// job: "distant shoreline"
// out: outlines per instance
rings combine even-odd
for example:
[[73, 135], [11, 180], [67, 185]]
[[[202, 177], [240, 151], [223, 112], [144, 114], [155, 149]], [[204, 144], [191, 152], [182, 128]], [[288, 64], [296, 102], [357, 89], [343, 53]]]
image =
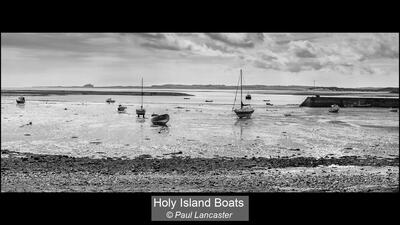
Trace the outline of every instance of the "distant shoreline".
[[[247, 90], [260, 90], [258, 91], [267, 90], [295, 91], [323, 91], [340, 91], [373, 92], [378, 92], [399, 93], [399, 87], [369, 87], [351, 88], [329, 87], [318, 86], [314, 87], [313, 86], [291, 85], [287, 86], [275, 85], [243, 85], [243, 88]], [[201, 89], [212, 90], [216, 89], [229, 90], [236, 90], [238, 86], [226, 85], [191, 85], [169, 84], [165, 84], [163, 85], [158, 85], [144, 86], [145, 89]], [[91, 87], [77, 86], [35, 86], [34, 88], [94, 88], [92, 89], [101, 88], [120, 89], [124, 89], [141, 88], [141, 86], [96, 86]]]
[[[35, 96], [61, 95], [129, 95], [134, 96], [141, 95], [141, 92], [137, 91], [96, 91], [76, 90], [1, 90], [1, 95], [4, 96], [16, 95]], [[194, 96], [189, 94], [176, 92], [144, 92], [143, 95], [146, 96]]]
[[[4, 89], [0, 91], [2, 96], [16, 96], [20, 95], [25, 96], [37, 96], [60, 95], [121, 95], [136, 96], [141, 95], [141, 91], [111, 91], [107, 90], [103, 91], [89, 90], [28, 90], [16, 90]], [[400, 94], [378, 91], [371, 91], [367, 92], [361, 91], [357, 92], [345, 91], [313, 91], [309, 90], [305, 91], [293, 90], [253, 90], [251, 94], [272, 95], [297, 95], [312, 96], [316, 95], [327, 96], [340, 96], [353, 95], [359, 97], [379, 97], [398, 98]], [[154, 91], [144, 90], [144, 96], [195, 96], [187, 93], [178, 92], [162, 91]], [[204, 91], [211, 91], [215, 89], [204, 89]], [[186, 89], [189, 91], [192, 89]]]

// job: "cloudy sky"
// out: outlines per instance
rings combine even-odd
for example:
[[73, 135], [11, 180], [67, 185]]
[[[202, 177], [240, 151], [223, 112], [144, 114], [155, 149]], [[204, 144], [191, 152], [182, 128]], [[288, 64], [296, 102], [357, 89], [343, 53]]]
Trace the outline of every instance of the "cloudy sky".
[[112, 33], [1, 33], [1, 87], [15, 87], [49, 85], [82, 85], [90, 82], [96, 86], [117, 85], [139, 85], [140, 77], [144, 77], [145, 85], [160, 84], [217, 84], [236, 85], [240, 67], [244, 72], [245, 84], [282, 85], [312, 85], [315, 79], [318, 86], [361, 87], [399, 87], [399, 34], [383, 33], [234, 33], [126, 33], [122, 34]]

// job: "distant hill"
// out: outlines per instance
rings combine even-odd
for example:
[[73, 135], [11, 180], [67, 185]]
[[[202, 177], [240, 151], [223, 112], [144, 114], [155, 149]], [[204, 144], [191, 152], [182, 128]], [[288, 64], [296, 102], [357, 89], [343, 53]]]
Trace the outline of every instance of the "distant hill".
[[84, 85], [83, 86], [83, 87], [88, 88], [94, 88], [94, 85], [90, 84], [86, 84]]

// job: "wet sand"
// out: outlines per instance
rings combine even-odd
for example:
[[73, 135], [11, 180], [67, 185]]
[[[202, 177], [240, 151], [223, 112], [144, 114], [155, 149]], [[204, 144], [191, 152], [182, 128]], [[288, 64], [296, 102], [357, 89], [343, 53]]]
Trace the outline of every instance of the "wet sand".
[[149, 155], [142, 155], [132, 159], [112, 157], [97, 159], [85, 157], [78, 158], [60, 155], [47, 155], [1, 150], [1, 192], [104, 192], [218, 192], [381, 192], [399, 192], [399, 157], [389, 158], [370, 156], [359, 157], [353, 156], [315, 158], [311, 157], [255, 158], [242, 157], [238, 158], [221, 157], [213, 158], [200, 158], [182, 157], [178, 152], [170, 157], [160, 158], [153, 158]]

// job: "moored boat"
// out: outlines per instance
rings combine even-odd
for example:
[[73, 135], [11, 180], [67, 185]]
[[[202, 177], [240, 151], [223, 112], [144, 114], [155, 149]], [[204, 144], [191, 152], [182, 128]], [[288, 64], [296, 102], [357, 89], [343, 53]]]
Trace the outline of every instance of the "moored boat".
[[245, 98], [247, 100], [251, 100], [251, 95], [249, 94], [247, 94]]
[[106, 99], [106, 102], [109, 103], [115, 103], [115, 100], [111, 99], [113, 98], [110, 98]]
[[141, 99], [141, 105], [139, 109], [136, 109], [136, 111], [137, 117], [143, 116], [142, 117], [144, 118], [145, 117], [145, 113], [146, 111], [143, 107], [143, 94], [144, 96], [143, 87], [143, 77], [142, 80], [142, 84]]
[[24, 104], [25, 102], [25, 98], [22, 96], [18, 97], [16, 100], [17, 104]]
[[111, 98], [107, 98], [106, 101], [108, 103], [114, 103], [115, 101], [115, 100]]
[[339, 106], [335, 104], [330, 106], [332, 107], [329, 109], [329, 112], [334, 113], [338, 113], [339, 111]]
[[[242, 70], [240, 70], [240, 101], [241, 103], [240, 108], [233, 109], [233, 110], [239, 118], [250, 118], [254, 110], [250, 105], [251, 104], [244, 104], [242, 98], [242, 94], [243, 90], [242, 86]], [[234, 104], [235, 106], [237, 92], [238, 90], [239, 84], [236, 91]]]
[[155, 125], [166, 125], [166, 124], [169, 120], [169, 115], [167, 114], [157, 115], [159, 114], [152, 114], [151, 122]]
[[125, 106], [119, 105], [117, 109], [119, 113], [120, 112], [126, 112], [124, 111], [128, 108]]

